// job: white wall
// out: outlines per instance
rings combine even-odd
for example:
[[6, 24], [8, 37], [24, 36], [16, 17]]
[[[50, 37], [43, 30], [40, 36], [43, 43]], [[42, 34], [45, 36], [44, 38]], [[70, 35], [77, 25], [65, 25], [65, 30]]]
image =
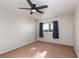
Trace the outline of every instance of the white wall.
[[33, 42], [36, 41], [36, 20], [31, 19], [33, 18], [28, 18], [24, 16], [16, 14], [17, 13], [12, 14], [14, 13], [9, 13], [4, 11], [0, 11], [0, 54], [6, 52], [17, 48], [22, 46]]
[[[73, 15], [66, 15], [62, 16], [54, 17], [43, 20], [38, 20], [37, 26], [38, 24], [37, 28], [38, 40], [43, 41], [55, 43], [60, 44], [68, 45], [73, 46]], [[52, 37], [52, 33], [44, 33], [44, 38], [39, 38], [39, 23], [42, 22], [51, 22], [55, 20], [58, 20], [59, 22], [59, 31], [60, 39], [53, 39]]]
[[75, 28], [74, 34], [75, 36], [74, 40], [75, 38], [74, 43], [74, 48], [76, 52], [78, 57], [79, 57], [79, 6], [78, 6], [76, 11], [74, 25], [75, 23], [75, 27], [74, 30]]

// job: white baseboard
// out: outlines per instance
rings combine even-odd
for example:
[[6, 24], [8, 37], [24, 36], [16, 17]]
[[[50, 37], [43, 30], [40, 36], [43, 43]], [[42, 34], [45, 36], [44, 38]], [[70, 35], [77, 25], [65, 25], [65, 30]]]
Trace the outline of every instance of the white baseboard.
[[53, 42], [42, 40], [37, 40], [40, 41], [52, 43], [63, 45], [72, 46], [73, 48], [73, 45], [63, 44], [65, 43], [59, 43]]

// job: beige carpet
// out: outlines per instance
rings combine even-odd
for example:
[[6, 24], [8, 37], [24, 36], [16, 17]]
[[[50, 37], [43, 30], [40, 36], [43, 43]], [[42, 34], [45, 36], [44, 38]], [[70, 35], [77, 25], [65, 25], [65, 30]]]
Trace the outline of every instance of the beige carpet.
[[41, 42], [42, 41], [38, 41], [31, 44], [27, 45], [25, 45], [25, 46], [14, 50], [1, 55], [0, 56], [2, 58], [76, 58], [77, 57], [73, 48], [73, 47], [62, 45], [55, 44], [51, 43]]

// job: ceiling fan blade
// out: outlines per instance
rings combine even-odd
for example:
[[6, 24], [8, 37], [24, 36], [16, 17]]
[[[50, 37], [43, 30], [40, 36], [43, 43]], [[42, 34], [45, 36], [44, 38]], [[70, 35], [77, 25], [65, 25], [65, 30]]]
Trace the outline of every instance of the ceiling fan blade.
[[32, 0], [27, 0], [27, 1], [31, 7], [34, 7], [31, 1]]
[[26, 9], [31, 10], [31, 8], [18, 8], [21, 9]]
[[38, 10], [36, 11], [42, 14], [45, 14], [41, 11]]
[[35, 8], [40, 9], [46, 8], [49, 6], [46, 5], [37, 7]]

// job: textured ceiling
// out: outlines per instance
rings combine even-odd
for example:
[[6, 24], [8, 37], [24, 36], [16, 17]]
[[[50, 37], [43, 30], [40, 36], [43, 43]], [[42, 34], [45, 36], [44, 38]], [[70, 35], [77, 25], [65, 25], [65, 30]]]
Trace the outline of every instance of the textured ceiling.
[[26, 1], [27, 0], [0, 0], [0, 10], [5, 11], [5, 12], [16, 13], [27, 16], [27, 14], [30, 18], [31, 17], [38, 19], [42, 19], [50, 17], [62, 15], [74, 13], [76, 7], [79, 1], [79, 0], [30, 0], [38, 6], [44, 5], [47, 4], [48, 6], [48, 8], [47, 9], [43, 9], [41, 10], [45, 13], [44, 14], [34, 13], [33, 15], [29, 15], [30, 11], [26, 10], [19, 10], [18, 7], [30, 7]]

